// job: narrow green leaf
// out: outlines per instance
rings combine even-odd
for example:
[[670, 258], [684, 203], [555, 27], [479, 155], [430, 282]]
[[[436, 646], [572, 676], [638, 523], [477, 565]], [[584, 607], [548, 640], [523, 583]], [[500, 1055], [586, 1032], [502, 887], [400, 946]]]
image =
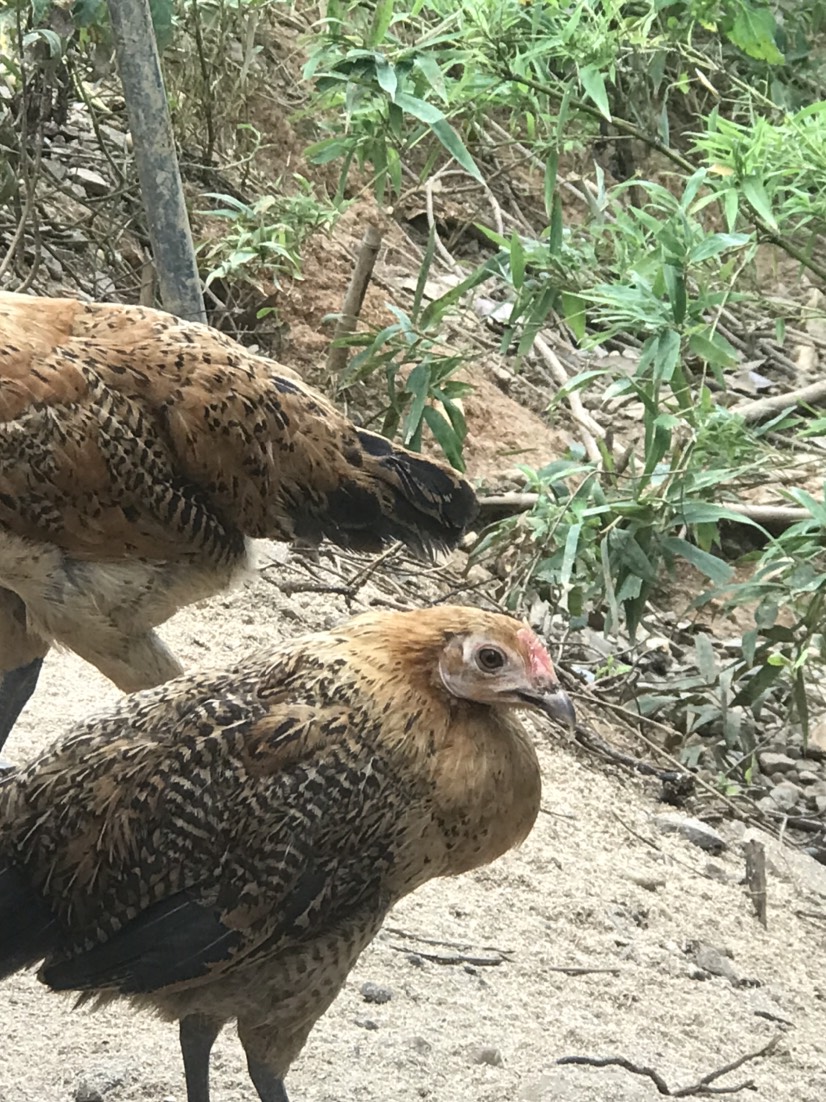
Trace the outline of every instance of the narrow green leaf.
[[737, 189], [733, 188], [729, 188], [723, 194], [723, 201], [724, 213], [728, 230], [730, 233], [734, 231], [737, 221], [739, 209], [739, 195]]
[[433, 406], [428, 406], [423, 410], [424, 419], [451, 465], [462, 473], [466, 469], [462, 455], [462, 444], [451, 424]]
[[716, 585], [723, 586], [727, 584], [733, 576], [734, 572], [732, 567], [722, 559], [701, 549], [684, 538], [673, 536], [662, 538], [662, 545], [665, 550], [676, 556], [682, 557]]
[[380, 87], [392, 101], [395, 97], [398, 85], [398, 80], [395, 67], [382, 57], [376, 60], [376, 78]]
[[380, 45], [388, 30], [393, 18], [393, 0], [378, 0], [375, 6], [373, 18], [367, 38], [368, 44], [375, 47]]
[[428, 125], [435, 136], [449, 153], [466, 172], [478, 181], [483, 182], [483, 177], [458, 134], [448, 122], [443, 113], [433, 105], [403, 92], [398, 92], [395, 97], [396, 106]]
[[566, 538], [560, 574], [560, 585], [567, 587], [570, 582], [575, 564], [582, 527], [582, 523], [574, 523], [569, 527]]
[[664, 381], [669, 382], [673, 376], [674, 371], [679, 361], [681, 348], [681, 340], [679, 332], [673, 329], [668, 329], [660, 334], [657, 343], [656, 363], [658, 376]]
[[525, 266], [525, 252], [520, 238], [517, 232], [514, 230], [511, 237], [510, 244], [510, 267], [512, 280], [514, 288], [518, 291], [522, 288], [524, 282]]
[[418, 54], [413, 65], [422, 73], [430, 87], [440, 99], [446, 102], [448, 98], [445, 80], [442, 70], [433, 54]]
[[743, 193], [751, 206], [761, 219], [772, 229], [776, 231], [778, 226], [771, 209], [771, 203], [760, 178], [755, 176], [747, 176], [742, 181]]
[[817, 500], [812, 495], [802, 488], [793, 488], [788, 491], [788, 496], [795, 500], [799, 505], [808, 510], [819, 525], [826, 528], [826, 503]]
[[558, 171], [558, 165], [559, 159], [558, 150], [554, 150], [548, 153], [545, 163], [544, 184], [544, 202], [546, 214], [550, 220], [552, 217], [554, 196]]
[[418, 318], [421, 310], [421, 305], [427, 280], [432, 264], [435, 253], [436, 241], [436, 226], [430, 226], [427, 245], [419, 273], [415, 290], [412, 311], [413, 318]]
[[579, 79], [587, 96], [591, 99], [600, 112], [608, 121], [612, 119], [603, 75], [596, 67], [589, 65], [579, 68]]
[[563, 215], [561, 198], [558, 192], [553, 195], [548, 241], [548, 245], [551, 256], [559, 256], [562, 248], [563, 240]]
[[716, 330], [706, 327], [703, 331], [692, 333], [688, 340], [688, 349], [693, 353], [712, 365], [717, 365], [721, 367], [729, 367], [737, 362], [738, 356], [736, 349]]
[[562, 290], [561, 295], [561, 303], [564, 320], [571, 330], [576, 340], [580, 342], [584, 339], [586, 332], [586, 322], [585, 301], [577, 294]]
[[703, 239], [689, 254], [689, 263], [697, 263], [718, 255], [728, 250], [739, 248], [748, 243], [750, 239], [750, 235], [735, 233], [714, 233]]

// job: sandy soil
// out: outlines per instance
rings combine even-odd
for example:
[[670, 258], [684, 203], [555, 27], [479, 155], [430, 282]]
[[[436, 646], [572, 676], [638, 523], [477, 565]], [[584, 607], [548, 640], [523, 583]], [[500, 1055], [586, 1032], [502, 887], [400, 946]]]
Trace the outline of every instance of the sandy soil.
[[[814, 862], [804, 885], [788, 861], [775, 859], [770, 875], [768, 933], [755, 922], [741, 882], [742, 854], [734, 835], [729, 851], [713, 859], [680, 837], [659, 834], [649, 817], [659, 809], [641, 784], [578, 756], [550, 730], [536, 730], [545, 779], [544, 811], [526, 844], [491, 867], [458, 880], [433, 883], [400, 905], [315, 1033], [287, 1081], [294, 1102], [412, 1102], [418, 1098], [449, 1102], [635, 1102], [662, 1097], [651, 1082], [617, 1068], [557, 1067], [555, 1060], [565, 1055], [622, 1056], [656, 1068], [674, 1089], [779, 1037], [776, 1050], [719, 1081], [730, 1086], [753, 1078], [756, 1089], [740, 1095], [782, 1102], [817, 1102], [826, 1097], [826, 983], [821, 979], [826, 887], [819, 891]], [[177, 1102], [185, 1097], [175, 1028], [118, 1007], [93, 1014], [49, 993], [27, 974], [0, 986], [0, 1102]], [[188, 664], [220, 663], [270, 639], [334, 622], [347, 614], [340, 597], [285, 596], [262, 576], [235, 592], [181, 613], [164, 632]], [[53, 654], [40, 689], [8, 744], [9, 755], [19, 760], [52, 740], [73, 721], [114, 701], [117, 691], [73, 655]], [[216, 1047], [213, 1064], [213, 1102], [253, 1099], [237, 1039], [228, 1030]], [[689, 949], [697, 941], [729, 954], [734, 977], [711, 976], [699, 969]], [[458, 942], [468, 957], [491, 957], [490, 947], [506, 951], [507, 959], [496, 966], [432, 962], [417, 954], [453, 955]], [[367, 981], [389, 987], [394, 996], [381, 1005], [364, 1001], [360, 987]], [[570, 966], [596, 969], [580, 976], [559, 971]]]

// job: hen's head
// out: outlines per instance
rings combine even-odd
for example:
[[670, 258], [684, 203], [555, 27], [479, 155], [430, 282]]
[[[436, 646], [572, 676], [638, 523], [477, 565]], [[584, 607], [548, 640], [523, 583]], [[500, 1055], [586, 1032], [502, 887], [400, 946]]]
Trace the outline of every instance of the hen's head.
[[491, 706], [534, 707], [571, 729], [576, 721], [572, 703], [561, 687], [546, 649], [529, 626], [508, 616], [463, 606], [438, 606], [407, 612], [372, 612], [351, 620], [347, 634], [365, 648], [364, 656], [380, 681], [382, 668], [392, 676], [401, 676], [426, 692], [436, 688], [457, 699]]
[[550, 658], [543, 644], [527, 625], [505, 616], [494, 614], [476, 613], [471, 623], [448, 639], [443, 648], [439, 661], [439, 675], [446, 690], [458, 698], [495, 706], [536, 707], [571, 730], [575, 724], [575, 713], [571, 701], [560, 685]]

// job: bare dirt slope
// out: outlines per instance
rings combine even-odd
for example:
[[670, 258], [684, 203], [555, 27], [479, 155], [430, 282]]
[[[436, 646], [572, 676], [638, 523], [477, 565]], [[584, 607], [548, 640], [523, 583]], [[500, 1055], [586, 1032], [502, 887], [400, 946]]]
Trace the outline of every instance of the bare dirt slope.
[[[817, 1102], [826, 1097], [826, 985], [822, 969], [825, 923], [805, 915], [826, 914], [826, 902], [814, 879], [804, 887], [786, 860], [776, 860], [769, 878], [769, 932], [754, 921], [740, 880], [743, 858], [735, 838], [727, 853], [713, 859], [677, 836], [659, 834], [650, 821], [654, 796], [636, 782], [583, 759], [550, 731], [536, 729], [545, 778], [544, 812], [526, 845], [489, 868], [455, 881], [432, 884], [400, 905], [313, 1036], [288, 1081], [294, 1102], [517, 1102], [640, 1102], [661, 1097], [652, 1083], [617, 1068], [556, 1067], [557, 1057], [576, 1054], [618, 1056], [656, 1067], [674, 1089], [781, 1036], [773, 1054], [733, 1072], [718, 1085], [754, 1080], [755, 1089], [739, 1096], [782, 1102]], [[175, 1028], [119, 1008], [91, 1014], [48, 992], [29, 974], [0, 984], [0, 1102], [177, 1102], [185, 1097]], [[189, 664], [219, 663], [274, 638], [329, 624], [348, 614], [340, 598], [325, 595], [286, 597], [262, 576], [241, 589], [178, 615], [164, 634]], [[20, 760], [62, 732], [70, 722], [114, 701], [117, 692], [76, 656], [51, 655], [42, 687], [7, 747]], [[228, 1031], [215, 1049], [214, 1102], [237, 1102], [254, 1098], [236, 1038]], [[435, 963], [420, 954], [456, 955], [455, 942], [471, 957], [487, 959], [504, 949], [507, 959], [499, 964]], [[731, 976], [713, 976], [700, 968], [690, 943], [701, 942], [701, 961], [728, 960]], [[366, 1002], [360, 988], [368, 981], [391, 989], [393, 998], [381, 1004]], [[604, 970], [572, 976], [558, 969], [572, 966]]]

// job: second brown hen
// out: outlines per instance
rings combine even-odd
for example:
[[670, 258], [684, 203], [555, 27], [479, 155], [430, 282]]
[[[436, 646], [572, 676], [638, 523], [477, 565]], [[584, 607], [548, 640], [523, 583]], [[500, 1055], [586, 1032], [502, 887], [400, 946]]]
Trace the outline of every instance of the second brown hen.
[[183, 606], [220, 591], [245, 570], [250, 537], [317, 542], [325, 537], [343, 546], [372, 552], [394, 538], [417, 550], [455, 545], [475, 512], [475, 497], [468, 483], [447, 466], [402, 449], [352, 423], [289, 369], [254, 354], [215, 330], [142, 307], [41, 298], [0, 292], [0, 748], [36, 683], [42, 660], [53, 642], [71, 648], [127, 692], [150, 687], [182, 673], [182, 667], [153, 630]]
[[394, 902], [432, 878], [459, 874], [490, 862], [527, 837], [539, 809], [540, 777], [536, 752], [515, 711], [530, 706], [570, 725], [574, 713], [541, 643], [529, 628], [507, 617], [462, 607], [441, 607], [406, 613], [368, 613], [334, 630], [284, 644], [223, 674], [190, 675], [128, 698], [110, 714], [87, 722], [29, 766], [0, 782], [0, 977], [45, 958], [40, 978], [54, 990], [75, 990], [103, 1000], [120, 996], [179, 1022], [189, 1102], [207, 1102], [210, 1046], [225, 1022], [235, 1019], [260, 1102], [285, 1102], [284, 1076]]

